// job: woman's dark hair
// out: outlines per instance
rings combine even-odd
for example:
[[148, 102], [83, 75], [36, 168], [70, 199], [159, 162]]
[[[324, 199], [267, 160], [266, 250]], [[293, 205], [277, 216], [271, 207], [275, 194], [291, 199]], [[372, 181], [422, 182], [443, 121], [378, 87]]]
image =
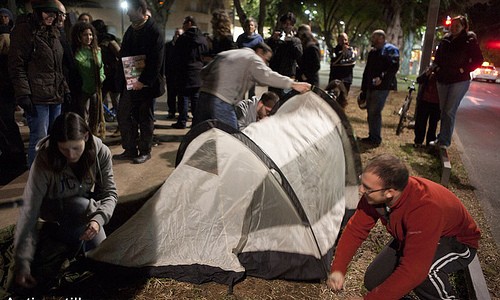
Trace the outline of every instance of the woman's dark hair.
[[103, 20], [99, 19], [91, 22], [92, 26], [94, 26], [95, 29], [98, 35], [100, 34], [104, 34], [108, 32], [107, 26]]
[[463, 31], [468, 32], [469, 30], [469, 26], [467, 18], [464, 16], [460, 15], [455, 17], [451, 20], [452, 22], [458, 20], [464, 28]]
[[70, 112], [57, 117], [52, 126], [49, 135], [48, 158], [48, 165], [56, 172], [61, 172], [65, 167], [67, 163], [66, 157], [59, 151], [58, 144], [60, 142], [84, 140], [87, 133], [88, 138], [85, 144], [85, 148], [82, 155], [77, 163], [77, 167], [73, 171], [79, 180], [90, 179], [93, 183], [95, 179], [95, 174], [92, 173], [91, 168], [95, 163], [96, 159], [96, 150], [93, 138], [90, 129], [85, 121], [82, 117], [75, 113]]
[[407, 184], [409, 176], [409, 172], [407, 168], [399, 159], [394, 156], [386, 154], [383, 154], [376, 157], [369, 161], [363, 172], [369, 172], [374, 174], [378, 176], [382, 181], [384, 185], [383, 188], [392, 188], [399, 191], [403, 191]]
[[93, 38], [91, 43], [91, 47], [92, 51], [97, 53], [98, 49], [99, 49], [98, 44], [96, 29], [92, 25], [91, 23], [81, 22], [77, 22], [73, 27], [71, 33], [71, 41], [73, 53], [76, 53], [78, 49], [82, 47], [81, 35], [82, 35], [85, 30], [90, 29], [93, 35]]

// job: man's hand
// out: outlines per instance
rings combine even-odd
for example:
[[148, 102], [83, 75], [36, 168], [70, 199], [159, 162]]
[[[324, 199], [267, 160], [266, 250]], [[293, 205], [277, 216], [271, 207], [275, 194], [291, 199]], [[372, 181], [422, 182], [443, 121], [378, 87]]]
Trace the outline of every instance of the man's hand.
[[100, 229], [100, 225], [95, 221], [93, 220], [89, 222], [86, 229], [82, 235], [80, 236], [80, 240], [86, 241], [90, 241], [91, 240], [96, 236]]
[[25, 96], [21, 96], [16, 99], [17, 104], [23, 109], [25, 113], [32, 116], [35, 112], [36, 115], [36, 110], [35, 110], [30, 97], [29, 95], [23, 95]]
[[376, 77], [372, 79], [373, 86], [377, 86], [381, 84], [382, 83], [382, 79], [380, 77]]
[[311, 90], [311, 84], [304, 82], [294, 82], [292, 85], [292, 89], [293, 89], [301, 93], [303, 93]]
[[326, 281], [327, 286], [331, 289], [335, 291], [339, 291], [342, 290], [345, 281], [345, 277], [341, 272], [337, 271], [333, 271], [335, 272], [330, 273]]
[[30, 289], [35, 287], [37, 284], [37, 282], [34, 277], [30, 274], [24, 273], [20, 273], [22, 274], [17, 274], [17, 275], [15, 280], [17, 285], [21, 286], [21, 287]]
[[137, 81], [133, 84], [132, 89], [133, 90], [141, 90], [143, 89], [145, 85], [141, 82], [139, 81]]

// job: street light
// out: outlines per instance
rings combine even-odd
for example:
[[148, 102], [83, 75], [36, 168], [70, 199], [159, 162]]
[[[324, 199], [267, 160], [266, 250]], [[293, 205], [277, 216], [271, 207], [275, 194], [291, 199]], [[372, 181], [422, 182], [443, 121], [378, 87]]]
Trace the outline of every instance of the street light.
[[339, 21], [340, 26], [341, 24], [341, 33], [344, 33], [345, 29], [345, 23], [342, 19], [341, 21]]
[[128, 8], [128, 3], [126, 1], [122, 1], [121, 0], [120, 5], [122, 11], [121, 18], [121, 25], [122, 37], [124, 34], [124, 15]]

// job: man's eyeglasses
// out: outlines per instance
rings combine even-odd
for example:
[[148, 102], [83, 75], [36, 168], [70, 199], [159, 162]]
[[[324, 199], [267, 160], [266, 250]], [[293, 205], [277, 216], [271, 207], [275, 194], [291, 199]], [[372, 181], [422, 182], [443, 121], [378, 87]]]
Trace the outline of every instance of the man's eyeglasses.
[[391, 188], [384, 188], [373, 190], [368, 187], [362, 183], [361, 176], [361, 175], [357, 178], [359, 178], [360, 185], [364, 191], [363, 194], [365, 195], [369, 195], [373, 193], [390, 189]]

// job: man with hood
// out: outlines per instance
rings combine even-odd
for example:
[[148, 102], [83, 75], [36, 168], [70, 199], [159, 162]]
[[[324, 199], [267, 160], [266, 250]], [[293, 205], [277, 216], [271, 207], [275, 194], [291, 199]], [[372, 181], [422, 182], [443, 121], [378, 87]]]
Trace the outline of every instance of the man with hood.
[[123, 90], [118, 106], [118, 120], [124, 152], [112, 157], [117, 160], [131, 160], [136, 164], [144, 163], [151, 158], [151, 151], [153, 139], [154, 123], [154, 100], [165, 93], [164, 62], [164, 38], [154, 20], [147, 15], [148, 11], [146, 0], [133, 0], [129, 2], [127, 13], [132, 23], [125, 33], [122, 42], [120, 53], [121, 58], [130, 57], [138, 58], [143, 57], [144, 68], [140, 74], [137, 81], [132, 84], [131, 89], [127, 88], [124, 72], [120, 71], [119, 79]]
[[188, 106], [191, 101], [191, 111], [194, 116], [199, 96], [199, 90], [201, 86], [201, 80], [200, 73], [203, 66], [203, 54], [208, 51], [208, 44], [206, 39], [202, 32], [197, 26], [195, 18], [191, 16], [188, 16], [184, 19], [183, 26], [184, 33], [177, 40], [174, 51], [177, 58], [176, 69], [178, 73], [177, 82], [181, 99], [178, 104], [179, 116], [177, 122], [172, 125], [173, 128], [180, 129], [186, 128], [186, 124], [188, 117]]

